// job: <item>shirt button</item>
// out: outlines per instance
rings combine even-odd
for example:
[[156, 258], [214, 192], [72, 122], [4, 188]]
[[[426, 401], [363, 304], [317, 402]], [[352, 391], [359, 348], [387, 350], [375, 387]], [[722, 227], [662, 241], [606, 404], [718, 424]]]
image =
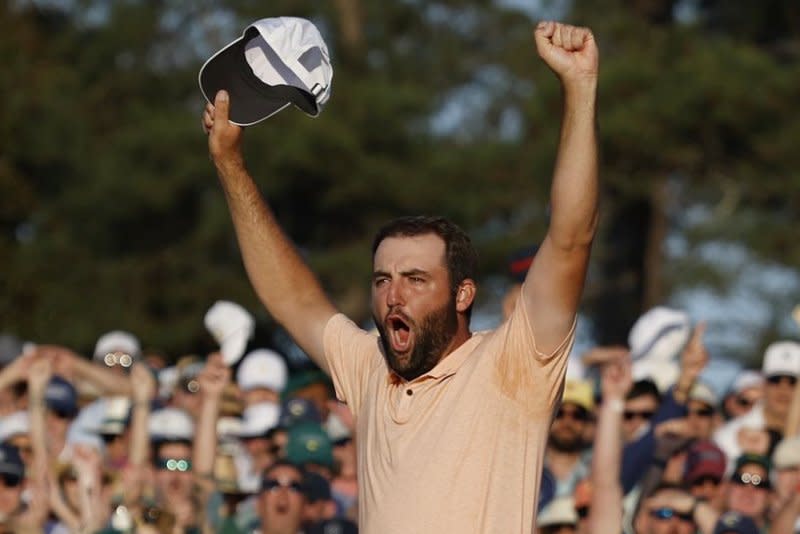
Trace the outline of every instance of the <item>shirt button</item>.
[[409, 396], [413, 395], [413, 390], [409, 388], [409, 389], [406, 390], [406, 394]]

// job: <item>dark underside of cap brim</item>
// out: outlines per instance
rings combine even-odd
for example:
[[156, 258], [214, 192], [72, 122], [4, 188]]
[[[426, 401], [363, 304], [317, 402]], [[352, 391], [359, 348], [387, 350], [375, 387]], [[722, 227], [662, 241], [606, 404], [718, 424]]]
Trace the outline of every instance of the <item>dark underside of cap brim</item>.
[[317, 115], [317, 109], [314, 97], [306, 92], [293, 86], [281, 85], [271, 86], [262, 82], [255, 76], [247, 63], [244, 54], [245, 39], [240, 39], [213, 57], [202, 69], [200, 75], [200, 85], [207, 99], [212, 102], [219, 90], [226, 90], [230, 96], [229, 120], [240, 125], [249, 125], [261, 121], [285, 107], [287, 103], [291, 103], [310, 115]]

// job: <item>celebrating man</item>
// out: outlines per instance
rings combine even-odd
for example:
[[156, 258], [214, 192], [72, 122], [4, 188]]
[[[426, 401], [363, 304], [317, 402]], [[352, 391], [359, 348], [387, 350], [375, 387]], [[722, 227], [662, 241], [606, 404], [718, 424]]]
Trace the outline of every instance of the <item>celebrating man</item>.
[[245, 167], [241, 151], [242, 129], [228, 121], [229, 96], [222, 90], [205, 110], [202, 121], [209, 136], [209, 148], [226, 196], [250, 280], [265, 307], [319, 366], [331, 374], [339, 398], [350, 406], [357, 423], [360, 530], [367, 533], [530, 532], [533, 528], [545, 445], [552, 415], [559, 401], [592, 242], [597, 224], [597, 159], [595, 121], [598, 51], [590, 30], [548, 21], [537, 25], [533, 34], [539, 55], [560, 79], [565, 100], [561, 134], [551, 191], [551, 223], [508, 319], [494, 331], [472, 333], [468, 324], [476, 292], [475, 252], [466, 233], [445, 219], [436, 217], [406, 217], [391, 222], [378, 232], [373, 245], [372, 312], [380, 337], [361, 329], [336, 310], [281, 228]]

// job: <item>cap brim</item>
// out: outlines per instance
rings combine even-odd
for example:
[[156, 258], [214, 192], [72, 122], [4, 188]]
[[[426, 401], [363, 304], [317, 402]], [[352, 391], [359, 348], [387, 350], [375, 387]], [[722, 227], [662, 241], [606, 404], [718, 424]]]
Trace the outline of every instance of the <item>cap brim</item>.
[[234, 41], [219, 51], [204, 64], [199, 73], [199, 85], [204, 96], [209, 103], [213, 103], [218, 90], [226, 90], [230, 98], [229, 121], [240, 126], [251, 126], [264, 120], [293, 104], [309, 115], [315, 116], [319, 113], [314, 96], [292, 86], [282, 85], [271, 86], [262, 82], [255, 76], [247, 63], [244, 53], [244, 46], [252, 34], [249, 29], [244, 36]]
[[231, 366], [235, 365], [243, 356], [249, 339], [246, 331], [240, 330], [223, 341], [220, 349], [223, 356], [223, 361], [226, 365]]

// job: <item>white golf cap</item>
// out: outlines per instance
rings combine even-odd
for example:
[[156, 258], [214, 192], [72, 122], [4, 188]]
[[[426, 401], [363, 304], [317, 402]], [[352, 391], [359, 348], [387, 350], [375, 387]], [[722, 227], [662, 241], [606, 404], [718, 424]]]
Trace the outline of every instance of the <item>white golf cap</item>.
[[242, 360], [237, 370], [236, 377], [237, 384], [243, 392], [257, 388], [265, 388], [280, 393], [285, 389], [288, 378], [288, 370], [286, 362], [277, 352], [267, 349], [257, 349], [247, 354]]
[[258, 20], [246, 28], [241, 36], [220, 50], [205, 63], [199, 72], [199, 85], [207, 101], [213, 103], [217, 91], [225, 89], [230, 95], [230, 121], [241, 126], [253, 125], [277, 113], [292, 104], [311, 116], [317, 116], [330, 96], [333, 72], [327, 47], [318, 29], [308, 20], [295, 17], [279, 17]]
[[248, 407], [244, 410], [242, 424], [238, 430], [237, 435], [242, 438], [255, 437], [263, 436], [271, 429], [277, 427], [280, 420], [281, 408], [279, 404], [271, 402], [262, 402]]
[[578, 516], [574, 505], [574, 501], [572, 497], [557, 497], [548, 503], [539, 514], [536, 523], [538, 528], [543, 528], [549, 526], [566, 524], [577, 525], [578, 521]]
[[95, 347], [93, 356], [96, 361], [104, 361], [107, 365], [112, 366], [117, 363], [115, 359], [113, 362], [106, 360], [106, 356], [117, 352], [129, 355], [130, 359], [118, 362], [124, 367], [128, 367], [141, 356], [141, 350], [140, 343], [137, 337], [128, 332], [120, 330], [116, 330], [103, 334], [97, 341]]
[[255, 321], [251, 314], [243, 307], [236, 303], [228, 301], [218, 301], [207, 312], [204, 319], [205, 326], [220, 346], [224, 362], [230, 366], [236, 363], [243, 356], [247, 343], [254, 333]]
[[738, 375], [735, 380], [730, 389], [732, 393], [737, 394], [748, 389], [755, 388], [761, 388], [764, 384], [764, 377], [760, 372], [752, 370], [745, 370]]
[[629, 334], [628, 342], [632, 360], [649, 359], [663, 361], [668, 361], [675, 358], [689, 339], [691, 332], [691, 326], [688, 313], [662, 306], [651, 309], [641, 316], [634, 324]]
[[194, 436], [194, 424], [190, 416], [183, 410], [175, 408], [164, 408], [151, 413], [148, 423], [150, 438], [152, 442], [169, 441], [192, 441]]
[[789, 341], [781, 341], [770, 344], [765, 351], [762, 369], [763, 374], [767, 377], [781, 375], [791, 376], [796, 377], [800, 376], [800, 344]]
[[30, 430], [30, 423], [29, 416], [27, 411], [16, 411], [0, 419], [0, 442], [3, 442], [15, 436], [29, 434]]

